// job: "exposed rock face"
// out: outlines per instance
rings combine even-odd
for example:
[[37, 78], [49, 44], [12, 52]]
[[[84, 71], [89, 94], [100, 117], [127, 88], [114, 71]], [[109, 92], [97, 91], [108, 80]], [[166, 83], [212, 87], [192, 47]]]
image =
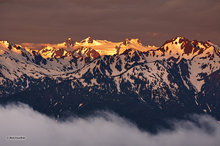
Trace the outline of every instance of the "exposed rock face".
[[65, 45], [68, 47], [74, 46], [74, 40], [73, 42], [72, 38], [68, 38], [65, 42]]
[[[135, 48], [126, 48], [124, 52], [111, 55], [101, 55], [95, 48], [82, 46], [75, 48], [71, 51], [61, 48], [46, 47], [38, 51], [29, 50], [18, 45], [10, 45], [10, 43], [0, 42], [0, 101], [2, 104], [12, 101], [17, 101], [29, 104], [35, 109], [43, 113], [53, 116], [64, 117], [71, 113], [79, 115], [85, 115], [93, 111], [106, 109], [111, 110], [137, 123], [140, 127], [148, 129], [154, 127], [155, 124], [165, 124], [164, 119], [169, 118], [182, 118], [189, 113], [206, 113], [211, 115], [220, 120], [220, 92], [219, 88], [220, 66], [220, 61], [219, 48], [210, 42], [192, 41], [182, 37], [178, 37], [167, 41], [160, 48], [141, 51]], [[139, 42], [135, 43], [133, 39], [128, 40], [128, 42], [119, 44], [128, 46], [132, 44], [139, 44]], [[88, 41], [88, 43], [98, 44], [100, 41]]]
[[98, 52], [91, 48], [79, 47], [79, 48], [73, 51], [73, 55], [77, 56], [78, 57], [87, 57], [93, 59], [98, 58], [100, 55]]
[[90, 37], [86, 38], [86, 39], [81, 41], [81, 43], [91, 43], [89, 44], [93, 43], [93, 39]]

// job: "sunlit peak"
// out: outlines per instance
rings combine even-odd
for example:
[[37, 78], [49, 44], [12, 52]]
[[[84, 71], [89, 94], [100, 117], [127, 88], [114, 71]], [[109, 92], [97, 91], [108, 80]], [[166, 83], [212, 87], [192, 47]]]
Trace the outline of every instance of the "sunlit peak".
[[2, 45], [3, 44], [6, 48], [7, 47], [10, 45], [8, 41], [0, 41]]

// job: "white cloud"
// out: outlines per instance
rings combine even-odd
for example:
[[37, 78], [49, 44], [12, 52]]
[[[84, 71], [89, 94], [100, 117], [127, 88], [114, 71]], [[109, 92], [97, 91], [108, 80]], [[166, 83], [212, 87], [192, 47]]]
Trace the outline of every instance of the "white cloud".
[[[167, 131], [163, 130], [156, 135], [150, 135], [152, 134], [140, 130], [130, 123], [123, 119], [113, 114], [105, 113], [105, 116], [97, 116], [84, 119], [80, 118], [74, 118], [68, 121], [60, 123], [55, 120], [41, 114], [24, 105], [16, 106], [13, 105], [5, 107], [0, 107], [0, 142], [1, 146], [66, 146], [162, 146], [217, 146], [220, 142], [220, 127], [213, 118], [206, 116], [195, 116], [195, 119], [199, 120], [202, 128], [199, 128], [190, 122], [184, 121], [175, 121], [175, 130], [171, 131]], [[11, 136], [24, 136], [25, 140], [14, 140], [7, 138]]]

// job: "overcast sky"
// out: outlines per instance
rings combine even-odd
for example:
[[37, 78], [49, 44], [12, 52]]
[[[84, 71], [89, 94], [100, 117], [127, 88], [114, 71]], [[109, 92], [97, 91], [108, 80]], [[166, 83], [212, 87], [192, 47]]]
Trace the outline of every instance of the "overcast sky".
[[145, 44], [161, 46], [163, 42], [176, 36], [184, 36], [192, 40], [194, 39], [206, 41], [206, 40], [210, 40], [219, 45], [220, 45], [220, 15], [220, 0], [0, 0], [0, 40], [7, 40], [18, 43], [25, 42], [44, 43], [48, 42], [53, 43], [64, 41], [67, 37], [71, 37], [75, 40], [80, 40], [90, 36], [95, 39], [105, 39], [115, 41], [120, 41], [129, 37], [140, 38]]

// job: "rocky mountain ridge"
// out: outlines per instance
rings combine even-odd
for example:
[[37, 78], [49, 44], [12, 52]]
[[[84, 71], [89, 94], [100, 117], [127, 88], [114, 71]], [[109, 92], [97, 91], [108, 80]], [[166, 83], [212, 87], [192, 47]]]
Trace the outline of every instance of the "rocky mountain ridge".
[[[156, 122], [163, 123], [162, 120], [168, 117], [180, 117], [188, 113], [207, 113], [220, 120], [219, 78], [220, 74], [220, 55], [219, 47], [209, 41], [204, 42], [200, 41], [190, 41], [183, 37], [176, 37], [164, 43], [161, 47], [155, 48], [138, 48], [138, 45], [143, 46], [137, 39], [130, 39], [120, 44], [118, 50], [110, 47], [104, 49], [110, 52], [114, 49], [114, 54], [106, 55], [102, 54], [97, 46], [102, 42], [102, 46], [110, 46], [107, 41], [93, 40], [90, 38], [74, 44], [69, 42], [68, 49], [62, 48], [55, 48], [48, 46], [39, 50], [33, 50], [17, 45], [12, 45], [5, 41], [0, 42], [0, 98], [2, 102], [17, 101], [29, 104], [35, 109], [43, 113], [54, 116], [58, 118], [65, 116], [68, 112], [80, 115], [96, 110], [103, 109], [108, 109], [128, 118], [135, 122], [141, 127], [152, 125]], [[71, 50], [74, 45], [78, 47]], [[120, 47], [124, 50], [120, 52]]]

